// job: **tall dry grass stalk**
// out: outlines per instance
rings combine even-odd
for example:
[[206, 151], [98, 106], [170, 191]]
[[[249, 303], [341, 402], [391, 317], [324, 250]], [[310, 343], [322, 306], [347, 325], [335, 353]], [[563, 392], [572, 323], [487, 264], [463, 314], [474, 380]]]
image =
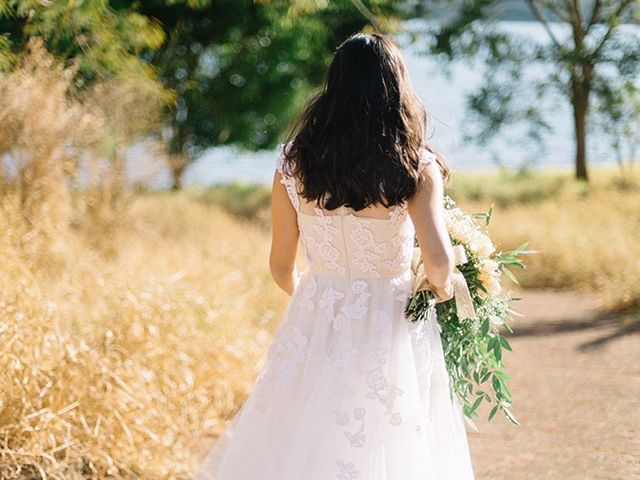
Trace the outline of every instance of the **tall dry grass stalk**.
[[160, 119], [161, 105], [170, 98], [156, 81], [138, 77], [110, 79], [93, 84], [90, 88], [79, 90], [75, 87], [75, 69], [64, 65], [49, 55], [40, 41], [32, 40], [17, 69], [0, 76], [0, 180], [1, 210], [9, 217], [22, 219], [21, 226], [33, 238], [45, 239], [49, 248], [62, 231], [71, 226], [92, 229], [90, 236], [103, 244], [117, 228], [117, 222], [123, 217], [128, 199], [127, 183], [123, 150], [135, 139], [156, 127]]
[[102, 119], [88, 112], [80, 104], [69, 98], [73, 71], [58, 64], [47, 54], [40, 43], [33, 42], [19, 69], [0, 77], [0, 155], [4, 156], [3, 189], [5, 194], [4, 208], [18, 211], [27, 228], [43, 231], [54, 230], [71, 219], [70, 193], [65, 183], [66, 179], [74, 176], [77, 156], [100, 141], [102, 133]]

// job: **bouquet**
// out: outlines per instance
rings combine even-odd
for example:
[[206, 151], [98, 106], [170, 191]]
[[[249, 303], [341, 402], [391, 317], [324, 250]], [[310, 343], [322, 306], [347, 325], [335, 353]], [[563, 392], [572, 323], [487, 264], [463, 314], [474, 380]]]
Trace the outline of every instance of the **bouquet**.
[[511, 351], [511, 345], [500, 332], [501, 327], [511, 331], [508, 321], [513, 313], [510, 306], [514, 298], [508, 293], [502, 291], [501, 278], [503, 274], [516, 283], [517, 279], [509, 267], [524, 268], [520, 256], [529, 252], [525, 244], [512, 251], [497, 253], [494, 245], [486, 231], [492, 215], [492, 208], [486, 213], [470, 215], [458, 208], [450, 198], [445, 197], [445, 217], [448, 231], [453, 243], [457, 267], [454, 276], [454, 299], [436, 304], [423, 268], [420, 250], [416, 246], [413, 266], [416, 277], [413, 296], [407, 305], [406, 314], [413, 322], [425, 319], [430, 308], [435, 305], [451, 388], [451, 394], [459, 397], [463, 405], [463, 411], [468, 420], [478, 416], [477, 410], [483, 402], [493, 404], [488, 417], [490, 421], [500, 409], [512, 423], [519, 424], [509, 408], [512, 402], [503, 357], [504, 350]]

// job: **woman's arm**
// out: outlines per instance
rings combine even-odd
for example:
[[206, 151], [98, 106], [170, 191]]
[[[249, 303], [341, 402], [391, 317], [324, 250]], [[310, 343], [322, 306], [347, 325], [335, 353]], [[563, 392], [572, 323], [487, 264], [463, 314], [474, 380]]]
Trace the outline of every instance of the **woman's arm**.
[[272, 221], [272, 239], [269, 263], [271, 275], [278, 286], [291, 295], [298, 281], [298, 277], [295, 262], [299, 232], [298, 228], [296, 211], [292, 205], [285, 188], [281, 183], [282, 175], [279, 171], [276, 171], [273, 179], [271, 209]]
[[424, 167], [424, 175], [425, 179], [421, 184], [418, 191], [408, 202], [408, 209], [415, 228], [423, 259], [424, 267], [427, 278], [439, 302], [445, 301], [453, 297], [452, 276], [455, 265], [452, 245], [444, 219], [444, 207], [443, 203], [444, 193], [443, 180], [437, 162], [434, 161]]

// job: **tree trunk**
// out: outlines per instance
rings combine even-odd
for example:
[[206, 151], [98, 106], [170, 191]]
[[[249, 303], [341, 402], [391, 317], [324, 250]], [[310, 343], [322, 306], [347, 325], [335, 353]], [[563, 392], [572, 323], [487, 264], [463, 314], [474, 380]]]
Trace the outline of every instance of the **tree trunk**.
[[586, 102], [582, 97], [577, 97], [573, 103], [573, 104], [576, 150], [575, 163], [575, 173], [577, 179], [588, 181], [588, 177], [586, 153], [586, 119], [588, 106]]
[[182, 190], [182, 178], [185, 171], [188, 163], [185, 158], [183, 154], [169, 154], [169, 169], [170, 167], [173, 182], [172, 186], [172, 190]]
[[573, 72], [571, 82], [572, 96], [571, 96], [574, 118], [574, 128], [576, 149], [575, 166], [575, 173], [578, 180], [588, 181], [587, 159], [586, 148], [586, 139], [587, 131], [586, 127], [589, 105], [589, 101], [591, 86], [591, 80], [593, 73], [593, 65], [582, 65], [580, 69]]

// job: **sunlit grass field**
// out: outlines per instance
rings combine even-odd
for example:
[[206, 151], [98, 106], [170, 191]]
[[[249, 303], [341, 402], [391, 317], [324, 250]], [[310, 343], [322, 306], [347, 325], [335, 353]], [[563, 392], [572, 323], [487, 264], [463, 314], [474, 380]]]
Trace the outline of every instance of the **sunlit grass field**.
[[219, 207], [206, 205], [185, 195], [158, 194], [135, 197], [106, 253], [87, 240], [83, 232], [68, 231], [24, 233], [8, 207], [3, 212], [0, 233], [0, 438], [0, 478], [145, 478], [186, 478], [195, 461], [196, 444], [203, 434], [219, 433], [224, 420], [240, 407], [255, 377], [257, 362], [263, 357], [285, 300], [267, 276], [268, 233], [230, 216]]
[[[153, 478], [187, 478], [195, 465], [203, 436], [216, 434], [246, 398], [287, 300], [271, 282], [267, 271], [269, 239], [268, 220], [269, 188], [235, 185], [178, 193], [146, 193], [133, 196], [113, 230], [82, 226], [34, 228], [21, 220], [10, 195], [3, 198], [0, 239], [0, 478]], [[527, 258], [529, 269], [519, 275], [524, 286], [586, 290], [605, 297], [612, 307], [629, 306], [640, 297], [640, 264], [634, 256], [640, 249], [640, 195], [638, 175], [628, 175], [623, 183], [615, 172], [594, 170], [592, 187], [577, 184], [562, 172], [534, 175], [471, 174], [455, 176], [450, 194], [468, 211], [484, 211], [494, 204], [491, 231], [500, 248], [507, 250], [527, 241], [539, 253]]]
[[614, 308], [640, 307], [640, 265], [634, 252], [640, 251], [640, 171], [627, 172], [623, 175], [615, 169], [593, 169], [591, 184], [578, 183], [567, 173], [552, 171], [511, 176], [504, 174], [467, 174], [454, 178], [451, 193], [467, 211], [482, 211], [494, 204], [494, 214], [489, 228], [493, 237], [499, 247], [506, 251], [528, 240], [530, 248], [540, 252], [527, 258], [528, 269], [520, 274], [522, 284], [527, 287], [583, 290], [599, 295], [607, 305]]

